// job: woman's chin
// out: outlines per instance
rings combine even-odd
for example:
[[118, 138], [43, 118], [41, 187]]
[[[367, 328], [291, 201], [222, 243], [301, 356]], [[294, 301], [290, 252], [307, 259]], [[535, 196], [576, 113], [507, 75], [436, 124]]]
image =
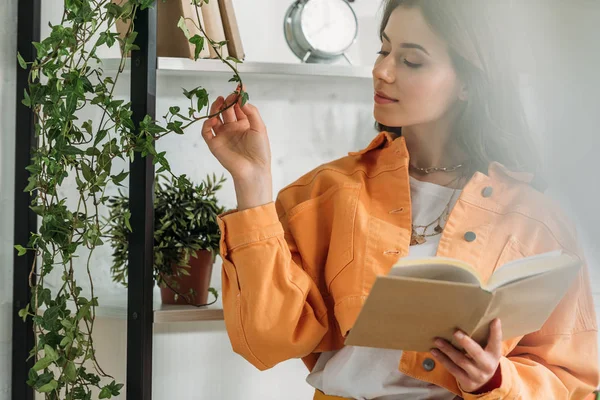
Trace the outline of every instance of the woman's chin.
[[391, 116], [389, 112], [382, 112], [378, 110], [376, 105], [374, 112], [374, 118], [379, 124], [390, 127], [397, 127], [404, 126], [402, 121], [396, 114], [395, 118]]

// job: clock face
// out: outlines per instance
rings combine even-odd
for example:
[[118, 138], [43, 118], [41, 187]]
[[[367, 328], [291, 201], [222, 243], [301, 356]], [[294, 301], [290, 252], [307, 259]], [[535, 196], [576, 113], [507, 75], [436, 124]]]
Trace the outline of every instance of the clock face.
[[357, 24], [355, 15], [349, 4], [344, 0], [310, 0], [305, 5], [301, 17], [301, 26], [304, 34], [310, 45], [314, 48], [321, 51], [331, 53], [343, 53], [353, 42], [357, 33]]

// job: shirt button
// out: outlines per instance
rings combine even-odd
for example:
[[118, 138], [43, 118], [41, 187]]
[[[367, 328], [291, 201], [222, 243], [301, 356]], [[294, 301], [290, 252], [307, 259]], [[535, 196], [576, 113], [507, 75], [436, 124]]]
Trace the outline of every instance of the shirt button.
[[493, 188], [489, 186], [487, 187], [485, 187], [482, 191], [482, 195], [484, 198], [488, 198], [492, 196], [493, 192]]
[[426, 358], [423, 362], [423, 364], [422, 365], [425, 370], [429, 372], [433, 370], [435, 367], [435, 362], [434, 360], [430, 358]]
[[472, 242], [476, 240], [476, 234], [473, 232], [470, 231], [465, 233], [464, 238], [467, 242]]

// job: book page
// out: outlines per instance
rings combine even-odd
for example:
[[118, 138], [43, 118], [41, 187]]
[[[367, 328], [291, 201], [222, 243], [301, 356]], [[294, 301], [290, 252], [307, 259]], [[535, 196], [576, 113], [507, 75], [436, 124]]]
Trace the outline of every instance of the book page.
[[481, 281], [478, 272], [462, 261], [448, 258], [438, 257], [429, 257], [417, 259], [405, 258], [398, 261], [389, 272], [387, 276], [400, 276], [442, 281], [481, 285]]
[[504, 265], [499, 267], [497, 271], [492, 275], [485, 287], [486, 290], [492, 291], [498, 288], [519, 280], [548, 272], [554, 269], [569, 266], [580, 261], [572, 256], [559, 250], [550, 252], [541, 254], [512, 261]]

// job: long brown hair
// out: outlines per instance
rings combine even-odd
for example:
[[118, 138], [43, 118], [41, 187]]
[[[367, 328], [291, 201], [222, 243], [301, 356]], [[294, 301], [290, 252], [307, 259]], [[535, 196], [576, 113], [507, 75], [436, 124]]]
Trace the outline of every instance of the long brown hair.
[[[454, 67], [458, 76], [467, 87], [469, 95], [463, 106], [463, 110], [454, 128], [454, 134], [459, 143], [470, 157], [472, 171], [480, 171], [486, 173], [490, 162], [495, 161], [500, 162], [511, 170], [534, 173], [539, 177], [542, 171], [541, 161], [525, 116], [525, 112], [520, 98], [521, 94], [516, 83], [516, 75], [508, 56], [507, 49], [499, 38], [492, 34], [494, 27], [493, 18], [500, 17], [500, 10], [489, 1], [477, 0], [383, 0], [383, 15], [379, 33], [381, 37], [393, 11], [399, 7], [418, 7], [429, 25], [437, 34], [447, 42]], [[377, 128], [381, 131], [388, 131], [401, 135], [401, 127], [388, 127], [377, 123]]]

